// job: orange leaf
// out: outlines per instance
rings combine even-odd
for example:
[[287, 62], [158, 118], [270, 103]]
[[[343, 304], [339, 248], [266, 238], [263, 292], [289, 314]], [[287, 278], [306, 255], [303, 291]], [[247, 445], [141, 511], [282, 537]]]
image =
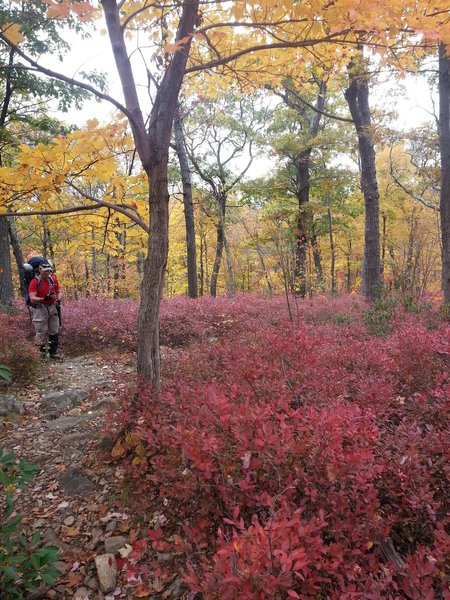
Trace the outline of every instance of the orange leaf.
[[141, 585], [143, 586], [137, 586], [133, 591], [133, 595], [138, 598], [142, 598], [147, 597], [152, 593], [151, 589], [147, 586], [145, 585]]
[[78, 586], [82, 583], [82, 580], [80, 576], [75, 573], [71, 571], [70, 571], [68, 575], [68, 580], [67, 587], [70, 588]]

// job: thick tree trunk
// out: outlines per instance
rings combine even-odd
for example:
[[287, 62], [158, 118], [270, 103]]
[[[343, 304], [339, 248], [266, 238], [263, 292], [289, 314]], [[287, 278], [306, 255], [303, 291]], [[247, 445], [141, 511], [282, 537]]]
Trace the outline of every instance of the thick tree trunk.
[[14, 297], [10, 253], [8, 223], [8, 218], [5, 216], [0, 216], [0, 305], [6, 306], [10, 305]]
[[24, 280], [23, 275], [23, 265], [24, 261], [23, 254], [21, 248], [19, 239], [17, 233], [16, 225], [13, 217], [8, 217], [8, 228], [10, 241], [13, 252], [15, 258], [17, 269], [18, 274], [19, 272], [19, 278], [20, 292], [22, 297], [25, 297], [26, 292]]
[[446, 51], [445, 45], [441, 43], [439, 47], [439, 99], [440, 103], [439, 124], [439, 131], [441, 166], [440, 213], [441, 227], [442, 251], [442, 286], [444, 297], [444, 302], [450, 305], [450, 58]]
[[191, 174], [187, 157], [181, 117], [177, 109], [174, 122], [175, 146], [179, 161], [183, 188], [183, 198], [186, 233], [187, 266], [188, 284], [188, 295], [192, 298], [198, 298], [197, 266], [194, 213], [193, 207]]
[[118, 73], [121, 81], [128, 117], [139, 157], [149, 180], [149, 207], [150, 219], [148, 253], [145, 263], [138, 320], [137, 351], [137, 371], [141, 377], [152, 384], [155, 391], [159, 390], [161, 373], [159, 339], [159, 317], [168, 252], [168, 225], [169, 221], [168, 200], [168, 155], [173, 121], [177, 106], [179, 93], [185, 72], [187, 60], [198, 11], [199, 0], [184, 0], [178, 4], [182, 11], [178, 26], [176, 38], [179, 47], [172, 56], [158, 89], [151, 112], [147, 130], [140, 105], [135, 82], [120, 20], [120, 8], [116, 0], [101, 0]]
[[[382, 280], [381, 275], [380, 252], [379, 201], [379, 196], [375, 160], [375, 152], [371, 129], [371, 114], [369, 104], [369, 93], [368, 76], [363, 67], [352, 64], [349, 69], [349, 86], [345, 92], [345, 96], [352, 116], [358, 138], [359, 153], [361, 166], [361, 188], [363, 193], [365, 205], [365, 230], [363, 276], [362, 292], [368, 299], [373, 299], [381, 293]], [[360, 60], [362, 65], [363, 58], [361, 51]]]
[[159, 341], [159, 325], [160, 305], [162, 298], [165, 272], [168, 254], [168, 245], [169, 201], [167, 171], [168, 157], [167, 153], [161, 156], [152, 164], [148, 174], [150, 186], [149, 198], [150, 212], [150, 228], [148, 246], [148, 254], [145, 262], [143, 279], [141, 286], [141, 299], [138, 318], [138, 337], [137, 360], [138, 375], [153, 383], [155, 389], [159, 389], [160, 382], [161, 368]]

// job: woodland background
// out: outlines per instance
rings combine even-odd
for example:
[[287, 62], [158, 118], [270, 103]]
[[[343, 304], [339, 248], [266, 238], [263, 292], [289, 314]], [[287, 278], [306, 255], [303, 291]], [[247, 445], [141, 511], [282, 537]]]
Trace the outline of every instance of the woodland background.
[[[25, 310], [16, 304], [23, 260], [38, 252], [54, 260], [66, 296], [63, 336], [66, 355], [93, 352], [102, 363], [120, 371], [124, 361], [138, 365], [135, 379], [126, 369], [105, 426], [110, 439], [108, 458], [90, 454], [97, 469], [103, 459], [129, 492], [130, 509], [139, 521], [119, 568], [123, 597], [163, 596], [178, 573], [187, 599], [442, 599], [449, 599], [449, 456], [450, 148], [450, 14], [445, 2], [282, 1], [132, 0], [3, 2], [0, 14], [0, 209], [0, 334], [0, 362], [13, 367], [20, 384], [32, 381], [40, 362], [29, 335]], [[396, 129], [395, 120], [406, 108], [394, 92], [389, 111], [370, 103], [377, 84], [405, 76], [423, 75], [438, 105], [428, 122]], [[105, 26], [122, 92], [108, 91], [101, 72], [65, 70], [66, 27], [80, 40], [98, 33]], [[106, 122], [90, 114], [83, 127], [50, 116], [49, 107], [81, 109], [91, 94], [118, 109]], [[256, 177], [251, 164], [256, 157], [266, 172]]]

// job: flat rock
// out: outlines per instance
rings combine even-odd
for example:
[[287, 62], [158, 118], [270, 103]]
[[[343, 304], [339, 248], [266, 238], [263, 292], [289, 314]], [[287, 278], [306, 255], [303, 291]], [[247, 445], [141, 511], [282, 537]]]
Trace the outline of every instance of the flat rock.
[[91, 493], [95, 488], [94, 484], [91, 479], [84, 474], [79, 468], [71, 467], [61, 475], [58, 479], [61, 489], [71, 496], [82, 496]]
[[114, 406], [114, 407], [118, 406], [118, 404], [117, 400], [115, 400], [113, 396], [104, 396], [104, 397], [100, 399], [92, 405], [91, 410], [94, 411], [99, 411], [106, 410], [111, 407]]
[[105, 593], [109, 592], [115, 589], [117, 578], [117, 573], [118, 573], [116, 560], [113, 554], [103, 554], [95, 557], [95, 562], [100, 589]]
[[106, 553], [112, 554], [116, 554], [119, 550], [124, 547], [128, 540], [125, 536], [112, 536], [105, 539], [105, 549]]
[[78, 432], [70, 434], [65, 435], [59, 442], [60, 445], [64, 447], [72, 447], [77, 445], [88, 440], [94, 436], [94, 432], [90, 430], [85, 430], [87, 431]]
[[51, 421], [47, 421], [45, 424], [46, 428], [52, 431], [64, 431], [73, 427], [80, 426], [84, 421], [84, 417], [64, 416], [66, 417], [61, 417]]
[[88, 398], [89, 394], [86, 390], [79, 388], [67, 389], [69, 390], [56, 391], [46, 394], [43, 397], [41, 403], [43, 410], [47, 413], [49, 412], [54, 413], [55, 411], [60, 414], [68, 410], [77, 406], [86, 399]]
[[4, 416], [10, 413], [23, 413], [23, 408], [22, 403], [16, 400], [13, 395], [8, 394], [6, 395], [0, 395], [0, 416]]

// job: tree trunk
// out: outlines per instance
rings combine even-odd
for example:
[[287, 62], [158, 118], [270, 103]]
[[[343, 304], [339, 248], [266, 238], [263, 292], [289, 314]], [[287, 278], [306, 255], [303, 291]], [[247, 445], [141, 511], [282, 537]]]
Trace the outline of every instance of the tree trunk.
[[318, 242], [317, 237], [313, 230], [314, 226], [311, 222], [311, 232], [312, 230], [311, 239], [311, 245], [313, 253], [314, 268], [317, 287], [319, 291], [323, 291], [323, 272], [322, 265], [320, 248]]
[[224, 245], [224, 239], [223, 222], [221, 218], [216, 226], [217, 236], [216, 249], [215, 258], [212, 271], [210, 285], [210, 292], [211, 296], [216, 297], [217, 293], [217, 286], [218, 278], [222, 257]]
[[442, 288], [444, 296], [444, 303], [450, 304], [450, 58], [446, 51], [445, 45], [442, 42], [439, 47], [439, 99], [440, 103], [439, 122], [439, 135], [440, 145], [441, 167], [440, 208], [441, 228], [442, 250]]
[[368, 76], [363, 66], [363, 57], [361, 51], [358, 65], [351, 63], [349, 69], [349, 86], [345, 92], [345, 96], [352, 116], [358, 138], [358, 143], [361, 168], [361, 188], [363, 193], [365, 205], [365, 231], [362, 293], [369, 299], [375, 299], [381, 292], [382, 279], [381, 275], [380, 252], [379, 201], [379, 196], [375, 160], [375, 152], [371, 129], [371, 114], [369, 104], [369, 91]]
[[352, 254], [352, 242], [350, 239], [348, 242], [347, 263], [347, 282], [346, 280], [347, 286], [347, 292], [351, 294], [352, 286], [351, 266]]
[[310, 151], [303, 153], [298, 159], [296, 166], [297, 170], [296, 183], [296, 192], [298, 203], [296, 241], [294, 275], [294, 291], [302, 297], [306, 297], [306, 286], [307, 254], [308, 236], [307, 231], [308, 227], [307, 204], [309, 200], [309, 189], [310, 185], [309, 166], [309, 157]]
[[323, 285], [323, 273], [320, 252], [318, 248], [317, 239], [313, 230], [313, 216], [307, 208], [310, 194], [310, 171], [311, 155], [314, 140], [318, 135], [322, 113], [324, 109], [327, 91], [326, 82], [320, 81], [316, 104], [316, 109], [310, 114], [306, 111], [301, 101], [298, 100], [299, 96], [295, 89], [287, 84], [285, 86], [286, 93], [281, 95], [286, 105], [302, 116], [307, 125], [308, 145], [299, 154], [293, 164], [296, 170], [296, 193], [298, 201], [298, 206], [294, 276], [294, 291], [302, 297], [306, 296], [307, 254], [308, 241], [310, 242], [313, 250], [316, 280], [320, 290]]
[[180, 166], [183, 189], [183, 198], [186, 233], [187, 266], [188, 284], [188, 294], [190, 298], [198, 298], [197, 266], [194, 213], [193, 207], [191, 174], [187, 157], [182, 122], [178, 108], [175, 115], [174, 124], [175, 144]]
[[168, 159], [168, 152], [164, 155], [160, 156], [153, 162], [148, 173], [149, 184], [150, 228], [148, 246], [148, 254], [145, 262], [143, 279], [141, 286], [141, 299], [138, 318], [138, 337], [137, 360], [138, 375], [153, 383], [155, 389], [158, 390], [160, 385], [161, 365], [159, 342], [159, 318], [168, 253], [168, 245], [169, 201], [167, 171]]
[[23, 254], [21, 248], [19, 239], [17, 233], [16, 225], [13, 217], [8, 217], [8, 228], [10, 241], [13, 251], [19, 276], [20, 293], [23, 298], [26, 294], [25, 284], [23, 276], [23, 265], [24, 261]]
[[169, 197], [168, 188], [168, 157], [173, 120], [177, 106], [179, 93], [184, 76], [192, 38], [198, 11], [199, 0], [184, 0], [178, 4], [182, 10], [176, 35], [177, 49], [172, 56], [157, 91], [147, 128], [140, 105], [137, 90], [120, 20], [120, 7], [115, 0], [101, 0], [118, 74], [120, 78], [129, 121], [137, 151], [149, 181], [149, 207], [150, 219], [148, 249], [148, 255], [145, 261], [138, 318], [137, 351], [137, 371], [139, 376], [152, 384], [155, 391], [160, 389], [160, 380], [159, 317], [168, 252]]
[[229, 294], [233, 296], [235, 293], [235, 286], [233, 268], [232, 258], [230, 249], [227, 238], [224, 230], [224, 246], [226, 258], [227, 285], [227, 290]]
[[14, 298], [10, 253], [8, 226], [8, 218], [5, 216], [0, 216], [0, 305], [9, 306]]
[[336, 290], [335, 269], [335, 246], [333, 234], [332, 214], [329, 205], [327, 210], [328, 218], [329, 230], [330, 252], [330, 266], [331, 288], [331, 293], [335, 294]]

